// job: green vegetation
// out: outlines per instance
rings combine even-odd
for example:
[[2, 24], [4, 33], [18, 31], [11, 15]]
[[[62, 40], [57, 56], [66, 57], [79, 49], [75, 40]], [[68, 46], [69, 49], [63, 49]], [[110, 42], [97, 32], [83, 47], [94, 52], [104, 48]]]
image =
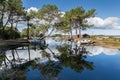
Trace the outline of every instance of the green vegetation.
[[[58, 58], [62, 66], [69, 67], [76, 71], [76, 72], [80, 72], [81, 73], [85, 68], [89, 70], [93, 70], [94, 68], [93, 63], [85, 60], [86, 56], [84, 55], [88, 53], [87, 52], [85, 48], [83, 51], [81, 51], [77, 50], [77, 47], [75, 47], [72, 51], [72, 45], [64, 44], [60, 45], [55, 48], [59, 51], [59, 53], [62, 55], [58, 56]], [[74, 50], [76, 51], [73, 51]]]
[[[6, 32], [4, 33], [4, 39], [17, 39], [17, 38], [20, 38], [20, 33], [17, 28], [13, 27], [12, 31], [10, 27], [5, 27], [5, 30], [4, 31]], [[2, 30], [0, 30], [0, 32], [2, 32]], [[11, 34], [13, 34], [11, 35]], [[12, 33], [11, 33], [12, 32]]]
[[[76, 35], [82, 36], [81, 35], [81, 29], [85, 29], [91, 26], [87, 24], [86, 18], [93, 17], [95, 16], [95, 9], [91, 9], [87, 11], [82, 7], [78, 7], [70, 10], [70, 11], [65, 12], [65, 14], [64, 16], [60, 16], [63, 15], [56, 5], [48, 4], [41, 6], [43, 7], [39, 9], [38, 12], [32, 10], [27, 13], [26, 12], [24, 9], [23, 5], [22, 0], [1, 0], [0, 3], [0, 38], [3, 39], [15, 39], [17, 38], [14, 31], [13, 31], [15, 26], [17, 28], [19, 22], [22, 21], [26, 21], [27, 25], [27, 28], [25, 29], [23, 29], [22, 34], [21, 32], [22, 37], [27, 36], [29, 38], [31, 36], [37, 36], [41, 33], [43, 34], [47, 34], [49, 37], [54, 30], [63, 32], [64, 33], [71, 33], [71, 38], [72, 36], [72, 30], [75, 29], [76, 29]], [[35, 25], [34, 23], [30, 23], [30, 21], [34, 21], [33, 19], [43, 20], [46, 23], [42, 24], [38, 24], [37, 21]], [[8, 30], [9, 36], [6, 32], [6, 28], [8, 24], [10, 28], [9, 32]], [[49, 28], [50, 29], [52, 29], [51, 32], [48, 33]], [[19, 39], [19, 34], [18, 37]], [[4, 21], [5, 20], [7, 21]]]
[[62, 31], [65, 32], [70, 32], [72, 38], [72, 30], [75, 29], [76, 30], [76, 34], [78, 37], [78, 34], [80, 38], [81, 36], [81, 28], [83, 30], [91, 26], [87, 24], [86, 18], [93, 17], [95, 16], [95, 9], [93, 9], [86, 11], [85, 10], [83, 7], [76, 7], [78, 8], [71, 9], [71, 10], [66, 12], [64, 16], [64, 17], [61, 18], [60, 23], [58, 23], [57, 28], [57, 29]]
[[[12, 31], [13, 31], [13, 27], [17, 27], [17, 25], [19, 21], [20, 17], [21, 19], [22, 17], [25, 13], [22, 2], [21, 0], [0, 0], [0, 31], [1, 29], [0, 34], [0, 38], [5, 39], [6, 39], [6, 34], [7, 34], [5, 28], [6, 30], [7, 25], [10, 24], [8, 25], [12, 28], [9, 30], [11, 30], [9, 33], [9, 34], [14, 36], [14, 33]], [[12, 37], [8, 37], [7, 35], [7, 40], [9, 38], [11, 39]]]
[[109, 36], [109, 38], [114, 38], [114, 36]]
[[120, 48], [120, 38], [116, 38], [112, 37], [113, 38], [108, 37], [110, 38], [91, 38], [92, 41], [96, 43], [94, 44], [98, 46], [103, 46], [104, 47], [117, 49]]
[[[95, 15], [95, 9], [91, 9], [86, 11], [82, 6], [79, 6], [70, 10], [65, 12], [65, 14], [62, 14], [58, 7], [56, 5], [50, 4], [46, 4], [41, 7], [38, 11], [34, 11], [32, 10], [26, 13], [26, 12], [23, 6], [22, 0], [0, 0], [0, 39], [16, 39], [22, 37], [27, 37], [28, 40], [30, 36], [31, 37], [35, 37], [38, 36], [42, 33], [44, 35], [51, 36], [52, 32], [54, 31], [58, 31], [58, 32], [66, 34], [66, 33], [71, 35], [69, 38], [73, 39], [72, 32], [74, 30], [76, 30], [76, 36], [77, 38], [81, 37], [81, 31], [86, 29], [90, 27], [92, 27], [92, 25], [88, 25], [87, 22], [87, 18], [94, 17]], [[109, 39], [107, 40], [103, 38], [99, 38], [103, 40], [97, 40], [95, 36], [93, 36], [92, 39], [94, 41], [101, 45], [101, 44], [104, 45], [108, 44], [114, 46], [118, 46], [120, 40], [116, 39], [112, 36], [109, 36]], [[27, 26], [27, 28], [24, 28], [21, 33], [19, 32], [17, 28], [18, 28], [18, 23], [20, 22], [22, 21], [26, 22]], [[39, 24], [39, 22], [40, 20], [44, 22], [44, 23]], [[62, 35], [55, 34], [54, 37], [56, 36], [60, 36]], [[31, 22], [32, 20], [32, 24]], [[52, 31], [49, 31], [50, 30]], [[116, 42], [113, 42], [114, 41]]]
[[118, 40], [117, 38], [113, 38], [112, 36], [112, 38], [104, 40], [103, 42], [107, 45], [118, 46], [120, 45], [120, 41], [118, 37]]
[[60, 34], [54, 34], [56, 35], [52, 35], [52, 37], [62, 37], [62, 35]]

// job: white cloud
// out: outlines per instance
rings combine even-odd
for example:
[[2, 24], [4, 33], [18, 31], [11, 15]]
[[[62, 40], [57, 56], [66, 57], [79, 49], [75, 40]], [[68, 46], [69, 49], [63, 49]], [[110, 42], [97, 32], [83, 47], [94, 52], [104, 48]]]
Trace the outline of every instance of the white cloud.
[[65, 14], [65, 12], [59, 12], [61, 13], [61, 17], [63, 17]]
[[88, 19], [88, 24], [93, 25], [94, 25], [94, 28], [98, 28], [109, 29], [120, 29], [120, 27], [118, 23], [118, 22], [120, 19], [120, 18], [116, 17], [109, 17], [105, 19], [103, 19], [99, 17], [95, 17], [93, 18], [88, 18], [87, 21]]
[[113, 26], [114, 29], [120, 29], [120, 26]]
[[30, 11], [31, 10], [36, 11], [37, 13], [38, 9], [39, 8], [33, 7], [29, 7], [31, 8], [27, 9], [28, 14]]
[[117, 49], [112, 49], [98, 46], [91, 46], [87, 47], [87, 52], [88, 50], [91, 54], [88, 55], [93, 56], [98, 55], [102, 53], [106, 55], [115, 55], [119, 53], [120, 51]]
[[47, 21], [36, 18], [33, 19], [29, 22], [32, 23], [35, 25], [40, 26], [42, 24], [48, 24], [48, 22]]

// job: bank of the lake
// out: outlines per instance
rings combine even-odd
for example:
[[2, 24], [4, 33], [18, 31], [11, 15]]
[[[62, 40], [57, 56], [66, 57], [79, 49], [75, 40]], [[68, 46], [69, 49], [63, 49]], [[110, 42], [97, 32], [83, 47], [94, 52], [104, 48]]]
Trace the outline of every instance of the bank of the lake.
[[[91, 43], [95, 43], [90, 45], [100, 46], [113, 49], [120, 49], [120, 38], [75, 38], [71, 39], [68, 37], [60, 37], [56, 39], [58, 39], [67, 41], [71, 41], [71, 40], [75, 42], [82, 40], [91, 40]], [[18, 44], [21, 44], [28, 43], [28, 40], [21, 39], [23, 40], [0, 40], [0, 45], [9, 45], [13, 44], [11, 45], [16, 44], [14, 45]]]
[[94, 43], [95, 46], [100, 46], [108, 48], [116, 49], [120, 49], [120, 38], [93, 38], [95, 39], [91, 38], [74, 38], [74, 41], [85, 40], [83, 39], [91, 40], [91, 43], [95, 42]]

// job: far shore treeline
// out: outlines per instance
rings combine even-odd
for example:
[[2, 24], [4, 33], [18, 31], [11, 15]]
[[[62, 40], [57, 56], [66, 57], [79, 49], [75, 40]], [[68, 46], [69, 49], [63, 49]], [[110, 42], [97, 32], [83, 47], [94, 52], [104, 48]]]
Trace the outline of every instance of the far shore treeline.
[[[87, 22], [87, 18], [94, 17], [95, 17], [95, 9], [91, 9], [86, 11], [82, 6], [79, 6], [63, 13], [57, 6], [58, 5], [50, 4], [46, 4], [41, 7], [38, 11], [31, 10], [28, 12], [26, 11], [24, 6], [23, 5], [22, 0], [0, 0], [0, 39], [15, 39], [27, 37], [28, 40], [31, 37], [39, 36], [42, 33], [44, 35], [50, 36], [52, 33], [53, 31], [54, 33], [58, 32], [62, 34], [70, 34], [70, 38], [72, 38], [72, 31], [75, 30], [76, 32], [76, 37], [81, 37], [81, 31], [91, 27], [94, 25], [88, 25]], [[21, 24], [19, 23], [26, 23], [27, 28], [25, 28], [21, 31], [23, 32], [19, 32], [19, 28], [24, 26], [17, 27]]]

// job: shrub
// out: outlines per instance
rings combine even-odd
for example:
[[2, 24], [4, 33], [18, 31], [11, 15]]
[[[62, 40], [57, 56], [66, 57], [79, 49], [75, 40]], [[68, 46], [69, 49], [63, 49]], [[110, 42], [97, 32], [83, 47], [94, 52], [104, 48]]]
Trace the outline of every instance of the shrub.
[[114, 38], [114, 36], [109, 36], [109, 38]]

